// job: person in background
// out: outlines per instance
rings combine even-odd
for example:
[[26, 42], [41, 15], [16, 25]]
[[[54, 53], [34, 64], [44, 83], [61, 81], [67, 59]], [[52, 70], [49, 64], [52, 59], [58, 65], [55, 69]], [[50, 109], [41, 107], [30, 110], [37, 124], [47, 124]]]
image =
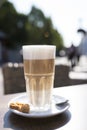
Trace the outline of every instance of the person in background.
[[71, 46], [68, 50], [68, 60], [70, 60], [71, 64], [72, 69], [76, 64], [76, 48], [73, 44], [73, 42]]

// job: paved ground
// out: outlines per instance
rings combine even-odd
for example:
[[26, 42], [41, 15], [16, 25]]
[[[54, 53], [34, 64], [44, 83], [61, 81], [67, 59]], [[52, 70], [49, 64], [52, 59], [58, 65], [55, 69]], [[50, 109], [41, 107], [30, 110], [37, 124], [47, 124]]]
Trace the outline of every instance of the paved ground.
[[70, 63], [67, 58], [68, 57], [64, 57], [60, 58], [62, 57], [57, 57], [55, 61], [55, 64], [58, 65], [62, 64], [63, 65], [70, 65]]

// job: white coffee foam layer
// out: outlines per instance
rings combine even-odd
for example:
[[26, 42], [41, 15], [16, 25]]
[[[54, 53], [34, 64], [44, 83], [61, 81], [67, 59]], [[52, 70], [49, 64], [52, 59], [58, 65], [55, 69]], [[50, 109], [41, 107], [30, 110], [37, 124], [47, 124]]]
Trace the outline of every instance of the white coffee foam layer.
[[25, 45], [27, 46], [23, 46], [23, 59], [54, 59], [55, 58], [56, 46], [48, 45]]

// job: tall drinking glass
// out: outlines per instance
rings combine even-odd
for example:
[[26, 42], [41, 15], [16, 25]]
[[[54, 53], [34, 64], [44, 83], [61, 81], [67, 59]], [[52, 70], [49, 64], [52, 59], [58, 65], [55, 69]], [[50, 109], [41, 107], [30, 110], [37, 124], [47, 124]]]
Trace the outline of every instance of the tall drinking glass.
[[46, 45], [27, 45], [23, 46], [23, 52], [24, 68], [24, 73], [26, 84], [26, 89], [29, 101], [30, 104], [32, 108], [36, 111], [44, 111], [50, 109], [52, 98], [52, 92], [54, 81], [55, 64], [55, 56], [56, 46]]

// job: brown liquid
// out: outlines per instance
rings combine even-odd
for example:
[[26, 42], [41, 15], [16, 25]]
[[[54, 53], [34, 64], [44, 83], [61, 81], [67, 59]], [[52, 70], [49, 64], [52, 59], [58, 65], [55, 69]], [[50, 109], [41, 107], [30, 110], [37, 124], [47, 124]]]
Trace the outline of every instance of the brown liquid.
[[42, 74], [53, 73], [54, 71], [54, 59], [48, 59], [44, 60], [45, 59], [41, 60], [24, 60], [24, 70], [26, 74]]
[[26, 82], [26, 87], [29, 97], [30, 103], [35, 107], [44, 108], [45, 106], [49, 106], [49, 105], [51, 101], [51, 94], [53, 86], [54, 76], [54, 59], [48, 59], [46, 60], [24, 60], [24, 70]]

